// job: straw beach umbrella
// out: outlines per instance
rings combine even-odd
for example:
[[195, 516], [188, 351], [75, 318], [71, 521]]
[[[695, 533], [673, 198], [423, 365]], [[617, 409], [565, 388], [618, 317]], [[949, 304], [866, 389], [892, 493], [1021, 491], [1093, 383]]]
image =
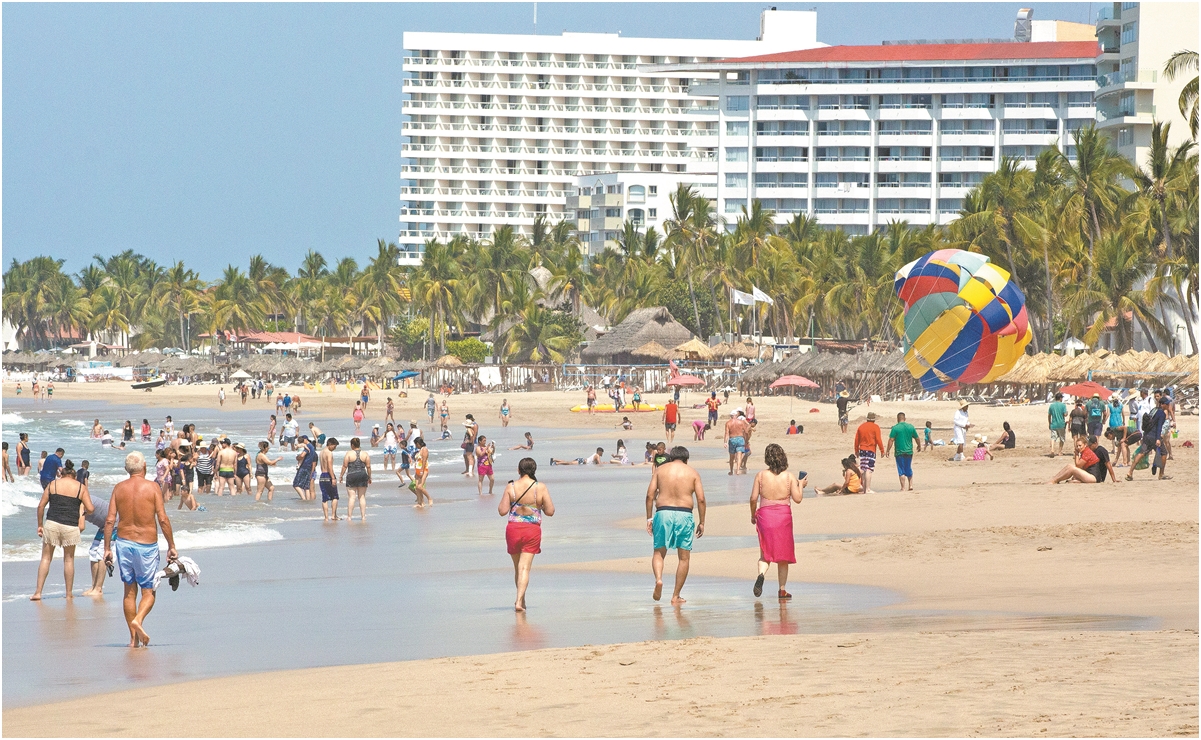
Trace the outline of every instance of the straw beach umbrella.
[[711, 349], [705, 344], [694, 338], [688, 341], [674, 347], [674, 351], [682, 355], [681, 359], [702, 360], [707, 361], [713, 359], [714, 355]]

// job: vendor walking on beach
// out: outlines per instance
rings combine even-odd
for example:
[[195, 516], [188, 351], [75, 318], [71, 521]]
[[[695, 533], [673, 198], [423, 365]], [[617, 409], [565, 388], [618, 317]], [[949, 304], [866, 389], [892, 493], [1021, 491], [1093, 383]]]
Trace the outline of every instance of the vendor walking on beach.
[[1067, 409], [1063, 401], [1063, 394], [1056, 392], [1053, 403], [1049, 404], [1047, 417], [1050, 434], [1051, 456], [1052, 458], [1062, 453], [1066, 437], [1067, 417]]
[[807, 478], [796, 479], [788, 471], [788, 459], [782, 447], [773, 443], [765, 448], [765, 463], [768, 469], [758, 473], [754, 480], [750, 497], [751, 522], [756, 528], [760, 546], [759, 570], [753, 590], [755, 597], [761, 596], [766, 573], [772, 563], [777, 564], [778, 578], [778, 598], [783, 601], [792, 597], [786, 590], [789, 565], [796, 562], [791, 501], [800, 504]]
[[[653, 598], [657, 602], [662, 596], [664, 560], [669, 547], [677, 551], [678, 563], [671, 604], [678, 605], [685, 603], [681, 592], [687, 577], [694, 537], [699, 538], [703, 535], [706, 505], [701, 477], [688, 464], [689, 454], [686, 448], [679, 446], [672, 448], [669, 461], [655, 468], [646, 495], [647, 533], [653, 537], [652, 569], [655, 579]], [[694, 498], [699, 521], [694, 521]]]
[[[160, 559], [157, 534], [160, 528], [168, 546], [168, 563], [177, 559], [171, 524], [165, 510], [158, 486], [146, 479], [146, 462], [141, 453], [134, 451], [125, 458], [125, 469], [130, 477], [114, 487], [105, 526], [105, 563], [116, 563], [124, 588], [124, 612], [131, 638], [129, 647], [149, 646], [150, 639], [144, 628], [144, 623], [155, 602], [155, 575], [159, 569]], [[141, 591], [141, 603], [136, 602], [139, 587]]]
[[506, 529], [506, 546], [514, 564], [516, 590], [515, 611], [523, 613], [526, 609], [525, 597], [534, 556], [540, 552], [542, 516], [554, 516], [555, 508], [547, 487], [536, 479], [536, 462], [531, 458], [523, 458], [518, 465], [519, 480], [508, 483], [498, 504], [498, 515], [509, 517]]
[[666, 438], [669, 445], [673, 443], [674, 439], [674, 435], [679, 421], [679, 409], [676, 401], [673, 399], [668, 401], [664, 408], [663, 417]]
[[957, 453], [950, 459], [953, 461], [963, 461], [963, 451], [966, 440], [966, 434], [971, 425], [968, 414], [969, 404], [967, 401], [963, 401], [953, 417], [953, 442], [957, 447]]

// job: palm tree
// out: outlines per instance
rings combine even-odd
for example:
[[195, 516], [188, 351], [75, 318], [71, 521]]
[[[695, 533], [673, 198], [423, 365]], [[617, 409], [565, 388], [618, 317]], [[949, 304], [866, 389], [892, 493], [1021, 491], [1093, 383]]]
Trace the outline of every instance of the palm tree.
[[400, 251], [396, 244], [379, 239], [377, 245], [377, 253], [364, 270], [360, 280], [361, 308], [375, 317], [376, 331], [381, 337], [390, 323], [390, 318], [399, 312], [401, 302], [400, 297], [405, 285], [405, 275], [397, 263]]
[[1198, 77], [1196, 73], [1198, 69], [1198, 51], [1182, 50], [1174, 53], [1165, 64], [1164, 69], [1165, 77], [1170, 80], [1187, 73], [1191, 70], [1195, 73], [1182, 89], [1178, 99], [1178, 105], [1181, 115], [1188, 120], [1192, 139], [1196, 142], [1198, 131], [1198, 110], [1199, 100]]
[[954, 225], [955, 230], [968, 236], [969, 246], [985, 251], [995, 243], [1003, 246], [1010, 273], [1020, 290], [1021, 285], [1014, 252], [1025, 250], [1015, 227], [1015, 215], [1028, 209], [1032, 178], [1031, 172], [1023, 167], [1017, 159], [1002, 157], [998, 170], [986, 176], [979, 187], [975, 198], [965, 200], [965, 210], [961, 212], [961, 217]]
[[162, 280], [155, 285], [152, 291], [153, 298], [160, 303], [174, 308], [178, 313], [180, 345], [185, 351], [189, 351], [189, 333], [184, 329], [185, 313], [197, 306], [200, 293], [204, 286], [195, 272], [187, 268], [182, 261], [177, 261], [172, 267], [168, 268]]
[[323, 285], [319, 298], [313, 303], [313, 313], [321, 341], [321, 358], [324, 362], [324, 343], [329, 335], [340, 336], [344, 332], [349, 335], [350, 318], [355, 308], [352, 297], [343, 287], [333, 280]]
[[105, 285], [96, 292], [91, 301], [91, 318], [89, 329], [95, 332], [103, 332], [121, 341], [125, 334], [130, 328], [129, 318], [125, 312], [121, 295], [117, 289], [111, 286]]
[[439, 356], [445, 353], [445, 326], [448, 313], [457, 310], [461, 272], [460, 264], [454, 257], [455, 248], [454, 244], [444, 244], [435, 239], [426, 241], [422, 264], [413, 275], [413, 298], [429, 312], [431, 327], [429, 342], [432, 356], [435, 326], [437, 331]]
[[1132, 166], [1111, 147], [1108, 139], [1093, 124], [1076, 131], [1072, 138], [1076, 152], [1074, 160], [1061, 152], [1059, 160], [1066, 186], [1070, 193], [1064, 205], [1066, 210], [1077, 218], [1082, 233], [1088, 242], [1090, 259], [1094, 254], [1096, 241], [1101, 238], [1103, 226], [1111, 224], [1119, 203], [1126, 194], [1119, 184], [1119, 178], [1132, 176]]
[[[501, 306], [505, 297], [514, 287], [517, 282], [524, 282], [527, 267], [530, 262], [527, 252], [520, 245], [512, 226], [504, 225], [494, 231], [490, 242], [475, 245], [467, 261], [471, 266], [467, 300], [476, 315], [482, 317], [490, 310], [494, 320], [501, 316]], [[494, 332], [493, 343], [499, 343], [499, 335]]]
[[[1171, 263], [1175, 261], [1175, 252], [1171, 224], [1172, 216], [1170, 212], [1181, 207], [1183, 198], [1188, 191], [1190, 178], [1196, 178], [1196, 164], [1191, 155], [1194, 145], [1193, 141], [1186, 141], [1174, 149], [1169, 146], [1170, 123], [1154, 122], [1152, 130], [1151, 142], [1145, 166], [1134, 171], [1134, 181], [1139, 193], [1151, 205], [1153, 225], [1163, 243], [1163, 261], [1160, 266], [1166, 276], [1171, 274]], [[1180, 310], [1185, 312], [1187, 304], [1181, 281], [1169, 280], [1175, 289]], [[1191, 321], [1185, 321], [1193, 354], [1199, 350]]]
[[1133, 348], [1133, 322], [1138, 321], [1148, 332], [1148, 337], [1164, 340], [1169, 334], [1155, 314], [1154, 307], [1158, 287], [1150, 284], [1144, 289], [1135, 289], [1135, 285], [1146, 277], [1151, 265], [1147, 240], [1133, 228], [1128, 228], [1107, 232], [1098, 243], [1092, 272], [1082, 284], [1065, 286], [1067, 297], [1064, 304], [1065, 313], [1075, 317], [1091, 317], [1091, 323], [1082, 340], [1087, 344], [1094, 345], [1112, 321], [1115, 326], [1118, 353]]
[[567, 355], [577, 342], [576, 334], [564, 328], [563, 323], [554, 312], [532, 303], [518, 314], [519, 321], [510, 329], [507, 337], [506, 356], [527, 359], [532, 362], [546, 362], [563, 363], [566, 359]]

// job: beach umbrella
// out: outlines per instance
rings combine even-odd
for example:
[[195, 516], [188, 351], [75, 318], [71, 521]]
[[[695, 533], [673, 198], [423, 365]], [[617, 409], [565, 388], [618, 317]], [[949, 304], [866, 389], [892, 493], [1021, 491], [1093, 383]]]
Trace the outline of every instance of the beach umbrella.
[[1107, 400], [1112, 394], [1110, 390], [1099, 384], [1091, 381], [1087, 381], [1079, 383], [1061, 387], [1058, 392], [1080, 398], [1086, 398], [1091, 397], [1094, 393], [1099, 394], [1102, 400]]
[[252, 377], [249, 373], [244, 370], [240, 369], [228, 376], [232, 379], [248, 379]]
[[642, 345], [630, 353], [635, 356], [648, 358], [661, 361], [667, 359], [670, 353], [669, 350], [657, 342], [652, 340]]
[[[819, 384], [805, 377], [794, 375], [784, 375], [769, 385], [770, 388], [788, 387], [797, 387], [820, 388]], [[790, 394], [790, 415], [792, 411], [793, 394]]]
[[448, 354], [438, 358], [434, 364], [437, 367], [441, 368], [462, 366], [463, 362], [456, 356]]
[[420, 376], [420, 372], [413, 370], [405, 370], [395, 375], [393, 379], [395, 381], [399, 381], [414, 377]]
[[666, 385], [671, 386], [681, 386], [702, 385], [704, 384], [704, 380], [696, 376], [682, 374], [671, 378], [667, 381]]

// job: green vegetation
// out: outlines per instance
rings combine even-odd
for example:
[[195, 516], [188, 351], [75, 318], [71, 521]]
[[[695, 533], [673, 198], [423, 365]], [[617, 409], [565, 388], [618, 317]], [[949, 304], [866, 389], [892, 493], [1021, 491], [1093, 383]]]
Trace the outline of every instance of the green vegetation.
[[[569, 223], [537, 219], [529, 238], [501, 226], [487, 240], [461, 235], [448, 242], [428, 241], [421, 266], [412, 269], [397, 267], [398, 247], [382, 240], [364, 268], [348, 257], [331, 266], [320, 252], [308, 251], [295, 274], [253, 255], [244, 269], [230, 264], [218, 280], [207, 284], [181, 262], [165, 267], [130, 251], [95, 261], [73, 276], [62, 273], [62, 262], [45, 256], [12, 263], [4, 275], [3, 313], [27, 343], [42, 347], [85, 335], [135, 347], [195, 347], [201, 332], [292, 329], [324, 337], [383, 333], [404, 356], [435, 358], [449, 351], [469, 363], [489, 355], [484, 339], [502, 359], [563, 362], [584, 341], [578, 313], [586, 302], [615, 324], [636, 308], [663, 305], [698, 335], [747, 330], [752, 309], [756, 325], [778, 337], [898, 338], [901, 318], [892, 282], [897, 268], [933, 249], [958, 248], [981, 252], [1009, 271], [1026, 296], [1036, 350], [1045, 350], [1069, 333], [1094, 344], [1112, 323], [1118, 349], [1130, 348], [1136, 324], [1162, 349], [1171, 350], [1172, 327], [1165, 326], [1165, 308], [1195, 318], [1198, 310], [1198, 161], [1193, 142], [1168, 146], [1169, 124], [1155, 124], [1149, 158], [1140, 169], [1120, 157], [1092, 126], [1075, 133], [1073, 156], [1049, 149], [1029, 169], [1008, 158], [966, 197], [959, 219], [947, 226], [915, 228], [900, 220], [863, 237], [825, 229], [803, 214], [780, 226], [757, 200], [730, 224], [716, 217], [709, 202], [684, 185], [671, 195], [672, 211], [661, 232], [627, 223], [613, 247], [590, 259], [584, 256]], [[731, 308], [731, 292], [755, 285], [775, 301]], [[1190, 324], [1191, 353], [1198, 349]]]

